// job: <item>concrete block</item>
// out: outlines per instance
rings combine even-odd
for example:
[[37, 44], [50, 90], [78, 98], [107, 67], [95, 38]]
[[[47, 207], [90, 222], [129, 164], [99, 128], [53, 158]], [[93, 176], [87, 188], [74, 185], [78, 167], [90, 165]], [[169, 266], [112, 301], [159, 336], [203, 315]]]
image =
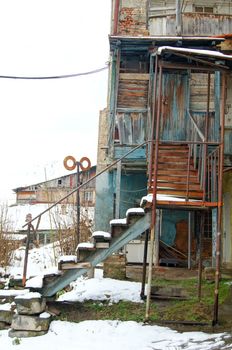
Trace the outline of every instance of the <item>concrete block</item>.
[[30, 298], [27, 299], [19, 296], [20, 297], [15, 298], [15, 301], [18, 314], [34, 315], [39, 314], [45, 311], [46, 306], [46, 302], [45, 298], [40, 297]]
[[8, 333], [8, 336], [12, 338], [21, 338], [32, 337], [44, 335], [48, 332], [46, 331], [30, 331], [20, 330], [16, 330], [10, 329]]
[[0, 330], [3, 330], [8, 328], [11, 326], [9, 324], [4, 322], [0, 322]]
[[13, 311], [9, 310], [0, 310], [0, 322], [5, 322], [3, 323], [11, 324], [14, 313]]
[[16, 330], [33, 331], [38, 332], [43, 331], [47, 331], [49, 327], [50, 323], [50, 317], [48, 318], [43, 318], [36, 316], [18, 315], [14, 315], [12, 320], [12, 324], [11, 325], [12, 329]]

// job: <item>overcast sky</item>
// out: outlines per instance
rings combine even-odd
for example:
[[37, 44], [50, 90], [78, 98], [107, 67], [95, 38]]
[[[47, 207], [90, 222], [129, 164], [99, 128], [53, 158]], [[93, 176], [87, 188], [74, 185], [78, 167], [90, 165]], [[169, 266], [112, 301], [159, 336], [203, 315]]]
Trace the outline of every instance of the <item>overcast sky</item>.
[[[67, 79], [51, 80], [18, 80], [0, 79], [0, 104], [1, 132], [0, 136], [1, 162], [0, 201], [14, 199], [11, 189], [45, 180], [68, 173], [63, 167], [63, 160], [66, 155], [73, 155], [77, 160], [84, 156], [88, 156], [95, 165], [96, 155], [99, 111], [106, 106], [107, 82], [107, 70], [96, 74]], [[90, 0], [86, 1], [74, 0], [0, 0], [0, 75], [27, 76], [47, 76], [69, 74], [89, 71], [106, 66], [109, 56], [108, 36], [110, 29], [110, 22], [111, 0]]]

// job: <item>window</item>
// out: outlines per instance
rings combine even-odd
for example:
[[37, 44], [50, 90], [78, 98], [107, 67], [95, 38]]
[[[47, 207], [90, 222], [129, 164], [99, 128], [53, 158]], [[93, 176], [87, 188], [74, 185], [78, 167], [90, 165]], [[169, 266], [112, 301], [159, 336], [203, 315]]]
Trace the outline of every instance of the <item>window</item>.
[[195, 6], [195, 12], [200, 13], [214, 13], [214, 7], [204, 6]]
[[84, 200], [88, 202], [91, 201], [93, 201], [93, 192], [91, 191], [86, 191], [84, 194]]
[[62, 185], [62, 179], [58, 179], [58, 185]]

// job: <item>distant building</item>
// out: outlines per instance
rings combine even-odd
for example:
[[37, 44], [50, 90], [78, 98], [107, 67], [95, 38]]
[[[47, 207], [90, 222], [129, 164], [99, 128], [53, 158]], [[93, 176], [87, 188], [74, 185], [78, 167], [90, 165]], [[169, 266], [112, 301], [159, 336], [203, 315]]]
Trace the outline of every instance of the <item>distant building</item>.
[[[12, 190], [16, 193], [16, 201], [17, 205], [22, 204], [38, 204], [44, 203], [51, 204], [57, 201], [68, 194], [70, 192], [77, 187], [77, 177], [75, 172], [71, 174], [65, 175], [54, 179], [34, 184], [24, 187], [19, 187]], [[85, 186], [80, 190], [80, 205], [83, 207], [94, 207], [95, 203], [95, 180], [91, 181]], [[80, 184], [85, 182], [96, 174], [96, 166], [92, 166], [90, 169], [84, 172], [80, 172]], [[75, 193], [63, 201], [62, 204], [76, 204], [76, 193]]]
[[[26, 215], [31, 214], [33, 218], [45, 210], [51, 205], [64, 197], [77, 187], [77, 177], [76, 172], [68, 175], [62, 176], [57, 178], [23, 187], [19, 187], [12, 190], [16, 193], [16, 205], [9, 208], [9, 215], [15, 232], [25, 232], [25, 228], [21, 229], [25, 222]], [[45, 244], [53, 241], [52, 234], [61, 229], [63, 230], [67, 230], [75, 227], [77, 220], [77, 213], [76, 209], [77, 201], [77, 195], [75, 191], [74, 194], [70, 196], [53, 209], [42, 216], [37, 233], [37, 237], [41, 244]], [[85, 222], [84, 227], [85, 227], [83, 235], [83, 228], [80, 235], [80, 241], [87, 239], [86, 235], [94, 224], [95, 189], [95, 179], [93, 179], [85, 186], [80, 191], [80, 214], [81, 220]], [[82, 184], [86, 182], [96, 174], [96, 166], [92, 166], [89, 170], [80, 172], [79, 177], [79, 183]], [[34, 225], [36, 228], [36, 220]]]

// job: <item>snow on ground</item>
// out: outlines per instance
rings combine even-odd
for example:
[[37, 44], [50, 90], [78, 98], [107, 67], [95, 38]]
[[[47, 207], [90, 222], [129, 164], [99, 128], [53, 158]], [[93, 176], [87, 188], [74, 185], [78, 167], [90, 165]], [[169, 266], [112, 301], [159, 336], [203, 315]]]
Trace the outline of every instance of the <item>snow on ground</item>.
[[59, 297], [58, 301], [77, 301], [82, 302], [86, 300], [107, 301], [111, 303], [116, 303], [120, 301], [120, 300], [136, 302], [142, 302], [140, 295], [141, 287], [141, 283], [116, 280], [108, 278], [101, 277], [101, 270], [96, 270], [97, 274], [93, 279], [79, 278], [76, 282], [71, 283], [72, 289], [71, 291], [64, 294]]
[[[104, 321], [92, 321], [75, 323], [60, 321], [53, 321], [48, 334], [34, 338], [23, 338], [16, 341], [8, 336], [8, 330], [0, 331], [0, 339], [1, 349], [9, 350], [13, 350], [18, 342], [17, 350], [51, 350], [62, 350], [66, 349], [71, 350], [110, 350], [117, 350], [121, 348], [125, 350], [176, 350], [180, 349], [191, 350], [196, 350], [231, 349], [231, 345], [226, 346], [227, 334], [208, 334], [201, 332], [187, 332], [181, 333], [165, 327], [145, 325], [136, 322]], [[120, 281], [102, 277], [102, 270], [96, 269], [95, 279], [80, 278], [76, 281], [72, 283], [73, 290], [62, 295], [59, 300], [73, 301], [77, 300], [80, 302], [88, 299], [97, 300], [106, 300], [110, 303], [117, 302], [120, 300], [128, 300], [136, 302], [141, 302], [140, 297], [140, 283], [124, 281]], [[56, 271], [55, 266], [59, 248], [51, 244], [44, 247], [32, 249], [29, 255], [28, 271], [30, 276], [41, 276], [52, 269]], [[15, 258], [9, 270], [9, 272], [22, 274], [24, 250], [20, 249], [15, 252]], [[4, 294], [9, 296], [10, 290], [1, 290]], [[23, 291], [14, 291], [17, 295], [28, 291]], [[39, 283], [32, 280], [30, 283]], [[4, 307], [8, 308], [9, 304]]]
[[[27, 272], [27, 277], [34, 277], [40, 275], [52, 273], [58, 273], [57, 266], [57, 261], [59, 254], [60, 256], [60, 251], [59, 244], [56, 242], [40, 247], [41, 248], [36, 248], [29, 250]], [[13, 276], [17, 278], [22, 277], [23, 268], [25, 252], [25, 247], [21, 247], [15, 251], [12, 258], [10, 268], [9, 266], [8, 272]]]
[[[19, 343], [16, 350], [29, 350], [33, 348], [33, 350], [62, 350], [66, 349], [71, 350], [110, 350], [116, 350], [120, 349], [127, 350], [176, 350], [180, 349], [191, 350], [202, 350], [225, 349], [225, 336], [222, 334], [209, 335], [201, 332], [193, 332], [179, 333], [166, 327], [145, 325], [131, 321], [127, 322], [113, 321], [86, 321], [78, 323], [73, 323], [62, 321], [52, 321], [48, 334], [34, 338], [27, 338], [19, 339]], [[0, 341], [2, 349], [11, 350], [15, 349], [14, 340], [8, 337], [7, 331], [0, 331]]]

